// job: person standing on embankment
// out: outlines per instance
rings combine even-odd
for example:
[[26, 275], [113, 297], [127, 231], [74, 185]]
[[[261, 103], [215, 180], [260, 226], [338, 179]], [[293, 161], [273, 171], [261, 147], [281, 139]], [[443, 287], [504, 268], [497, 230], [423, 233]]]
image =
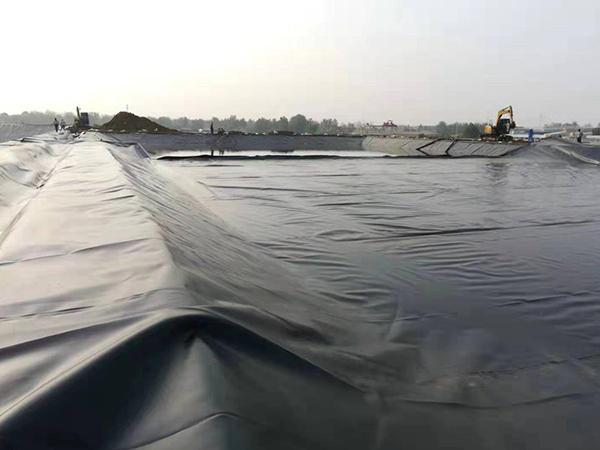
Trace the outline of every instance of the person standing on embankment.
[[528, 141], [529, 143], [533, 143], [534, 139], [534, 134], [533, 129], [530, 129], [528, 132]]
[[58, 118], [54, 118], [53, 124], [55, 128], [55, 132], [58, 132], [59, 124], [58, 120], [56, 119]]

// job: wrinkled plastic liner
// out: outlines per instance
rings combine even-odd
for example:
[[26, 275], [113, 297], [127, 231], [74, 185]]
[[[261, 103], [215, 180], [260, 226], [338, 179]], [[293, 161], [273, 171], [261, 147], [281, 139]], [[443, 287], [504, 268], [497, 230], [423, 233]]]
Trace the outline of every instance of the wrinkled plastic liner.
[[54, 127], [51, 125], [39, 125], [17, 124], [0, 124], [0, 143], [10, 141], [16, 140], [46, 133], [54, 132]]
[[384, 154], [401, 157], [499, 157], [507, 155], [520, 149], [523, 145], [456, 140], [399, 138], [368, 136], [323, 136], [301, 135], [294, 136], [274, 135], [222, 135], [188, 134], [172, 135], [145, 133], [104, 133], [106, 139], [121, 143], [137, 143], [149, 152], [164, 155], [181, 151], [201, 151], [210, 152], [216, 156], [223, 155], [230, 156], [240, 152], [264, 151], [289, 152], [289, 156], [296, 156], [291, 152], [306, 151], [338, 152], [343, 151], [361, 151], [367, 154], [371, 153]]
[[3, 447], [18, 449], [335, 449], [458, 448], [462, 449], [549, 448], [597, 448], [600, 356], [599, 308], [600, 224], [598, 220], [600, 177], [597, 167], [571, 157], [552, 143], [537, 144], [503, 159], [370, 159], [206, 161], [155, 161], [136, 146], [110, 145], [90, 133], [67, 149], [22, 148], [22, 153], [48, 154], [35, 168], [41, 175], [17, 189], [11, 179], [0, 185], [0, 193], [20, 198], [1, 214], [12, 216], [0, 233], [0, 429]]

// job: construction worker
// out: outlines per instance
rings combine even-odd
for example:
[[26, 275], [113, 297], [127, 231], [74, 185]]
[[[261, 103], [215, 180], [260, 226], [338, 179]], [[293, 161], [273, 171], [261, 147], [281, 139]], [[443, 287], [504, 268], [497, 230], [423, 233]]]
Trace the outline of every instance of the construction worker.
[[583, 135], [583, 131], [582, 133], [581, 129], [578, 129], [577, 138], [577, 142], [580, 143], [582, 142]]
[[59, 126], [59, 120], [58, 122], [57, 118], [54, 118], [53, 124], [55, 128], [55, 132], [58, 132]]
[[64, 119], [61, 119], [60, 126], [61, 130], [65, 130], [66, 126], [66, 121], [65, 123]]
[[533, 129], [530, 129], [528, 132], [528, 142], [531, 143], [534, 141], [534, 134]]

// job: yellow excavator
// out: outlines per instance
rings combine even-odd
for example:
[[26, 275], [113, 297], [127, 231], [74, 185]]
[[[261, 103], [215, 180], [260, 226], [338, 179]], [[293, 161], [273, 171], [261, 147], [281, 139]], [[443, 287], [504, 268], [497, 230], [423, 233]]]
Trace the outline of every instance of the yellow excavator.
[[[509, 135], [510, 131], [516, 127], [514, 119], [512, 106], [509, 106], [499, 111], [498, 110], [496, 125], [487, 125], [482, 136], [483, 140], [493, 140], [498, 141], [511, 140], [512, 136]], [[503, 118], [505, 114], [509, 114], [509, 118]]]

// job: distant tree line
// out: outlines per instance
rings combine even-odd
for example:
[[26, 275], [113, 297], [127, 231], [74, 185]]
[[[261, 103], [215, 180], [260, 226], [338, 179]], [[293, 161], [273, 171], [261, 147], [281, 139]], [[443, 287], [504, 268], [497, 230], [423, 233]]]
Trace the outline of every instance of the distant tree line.
[[566, 123], [555, 122], [545, 125], [545, 129], [552, 129], [563, 130], [561, 129], [573, 130], [581, 128], [584, 130], [589, 131], [594, 135], [600, 135], [600, 123], [595, 127], [590, 123], [586, 123], [585, 125], [581, 126], [575, 121]]
[[[590, 129], [594, 127], [591, 123], [587, 123], [583, 125], [584, 126], [579, 125], [577, 121], [572, 121], [574, 122], [568, 122], [564, 123], [558, 122], [553, 122], [549, 124], [545, 124], [544, 127], [547, 129], [556, 129], [571, 128], [569, 129], [576, 128], [581, 128]], [[600, 128], [600, 123], [599, 123], [597, 128]]]
[[[232, 115], [227, 118], [191, 119], [186, 117], [172, 118], [165, 116], [149, 118], [164, 126], [174, 129], [191, 131], [208, 130], [212, 122], [215, 130], [222, 128], [227, 131], [235, 131], [251, 133], [287, 132], [317, 134], [363, 134], [374, 129], [369, 129], [368, 124], [360, 122], [340, 123], [336, 118], [329, 118], [318, 121], [300, 114], [291, 117], [247, 119]], [[411, 133], [421, 136], [454, 137], [477, 138], [484, 132], [485, 123], [460, 122], [448, 123], [442, 121], [435, 125], [428, 126], [422, 124], [417, 126], [399, 125], [397, 129], [384, 131], [379, 129], [381, 133], [392, 133], [396, 132]], [[0, 124], [16, 123], [35, 124], [51, 124], [54, 118], [63, 119], [68, 123], [72, 123], [75, 117], [74, 112], [59, 113], [52, 111], [26, 111], [19, 114], [0, 113]], [[99, 126], [111, 120], [111, 115], [89, 112], [91, 126]], [[568, 124], [556, 123], [546, 125], [547, 128], [558, 128], [578, 126], [576, 121]], [[584, 128], [592, 128], [588, 123]]]
[[[337, 119], [332, 118], [319, 121], [309, 118], [300, 113], [288, 119], [284, 116], [277, 119], [270, 119], [262, 117], [258, 119], [239, 119], [235, 115], [222, 119], [215, 117], [208, 119], [191, 119], [186, 117], [172, 118], [165, 116], [148, 118], [168, 128], [191, 131], [208, 130], [212, 121], [215, 129], [222, 128], [228, 131], [236, 131], [252, 133], [266, 133], [276, 131], [289, 131], [297, 133], [305, 133], [350, 134], [355, 132], [363, 125], [359, 123], [339, 123]], [[72, 123], [75, 118], [75, 112], [57, 112], [48, 110], [44, 112], [36, 111], [27, 111], [17, 114], [0, 113], [0, 124], [51, 124], [55, 117], [59, 120], [63, 119], [68, 123]], [[99, 126], [110, 121], [113, 116], [89, 111], [90, 125]]]
[[362, 124], [350, 123], [339, 123], [337, 119], [331, 118], [318, 121], [300, 114], [288, 118], [283, 116], [278, 119], [261, 117], [255, 120], [251, 119], [239, 118], [235, 115], [222, 119], [215, 117], [208, 119], [191, 119], [183, 117], [173, 119], [169, 117], [163, 116], [157, 118], [149, 117], [151, 119], [164, 126], [174, 129], [196, 131], [209, 129], [212, 122], [214, 129], [222, 128], [228, 131], [235, 131], [251, 133], [287, 132], [317, 134], [351, 134], [356, 132]]
[[440, 137], [453, 137], [476, 138], [483, 134], [486, 124], [484, 123], [461, 123], [457, 122], [449, 124], [441, 120], [435, 127], [435, 134]]
[[[215, 117], [208, 119], [191, 119], [186, 117], [172, 118], [165, 116], [149, 118], [164, 126], [174, 129], [191, 131], [208, 130], [212, 121], [215, 130], [223, 127], [226, 131], [236, 131], [252, 133], [267, 133], [275, 131], [316, 134], [360, 134], [366, 132], [368, 125], [360, 122], [340, 123], [336, 118], [328, 118], [318, 121], [301, 114], [297, 114], [289, 118], [283, 116], [279, 118], [265, 118], [251, 119], [239, 118], [235, 115], [222, 119]], [[33, 111], [26, 111], [19, 114], [10, 115], [6, 113], [0, 113], [0, 124], [16, 123], [35, 124], [51, 124], [54, 118], [63, 119], [68, 123], [72, 123], [75, 117], [75, 112]], [[448, 124], [441, 122], [436, 126], [427, 126], [421, 125], [413, 127], [409, 125], [399, 125], [397, 130], [392, 130], [400, 132], [436, 134], [443, 138], [455, 135], [473, 137], [480, 136], [472, 130], [467, 130], [469, 123]], [[91, 125], [99, 126], [109, 121], [113, 116], [89, 111]], [[483, 124], [476, 124], [479, 130], [483, 131]]]
[[[36, 111], [26, 111], [19, 114], [14, 114], [10, 115], [6, 113], [0, 113], [0, 124], [30, 124], [39, 125], [52, 124], [55, 117], [59, 120], [64, 119], [68, 124], [73, 123], [75, 116], [75, 112], [65, 112], [61, 113], [48, 110], [44, 112]], [[111, 115], [107, 115], [94, 112], [90, 112], [89, 115], [91, 124], [96, 125], [100, 125], [109, 121], [112, 117]]]
[[[150, 118], [160, 124], [169, 128], [184, 130], [207, 130], [212, 122], [215, 129], [222, 128], [228, 131], [238, 131], [252, 133], [264, 133], [276, 131], [290, 131], [295, 133], [324, 134], [359, 134], [367, 132], [368, 125], [361, 122], [339, 123], [337, 119], [331, 118], [317, 121], [300, 114], [288, 118], [284, 116], [277, 119], [269, 119], [262, 117], [256, 120], [239, 119], [234, 115], [222, 120], [216, 117], [207, 120], [203, 119], [191, 119], [184, 117], [173, 119], [166, 117]], [[421, 135], [434, 135], [440, 137], [454, 137], [477, 138], [484, 132], [485, 123], [455, 123], [447, 124], [443, 121], [435, 126], [427, 126], [421, 125], [412, 127], [408, 125], [400, 125], [394, 130], [384, 130], [389, 133], [397, 132], [414, 133]]]

